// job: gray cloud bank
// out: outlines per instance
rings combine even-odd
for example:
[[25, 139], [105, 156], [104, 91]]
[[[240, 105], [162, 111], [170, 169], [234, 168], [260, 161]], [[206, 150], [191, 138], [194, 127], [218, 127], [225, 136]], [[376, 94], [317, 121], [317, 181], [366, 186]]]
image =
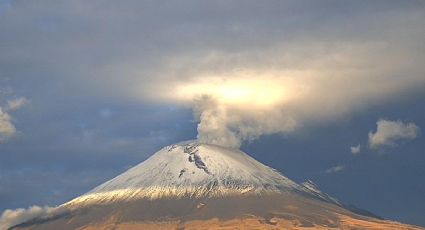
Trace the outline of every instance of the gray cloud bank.
[[368, 135], [369, 139], [369, 146], [373, 149], [377, 149], [381, 147], [390, 146], [396, 146], [398, 141], [408, 140], [415, 139], [419, 135], [420, 129], [416, 124], [412, 123], [405, 123], [401, 121], [394, 121], [382, 119], [377, 121], [377, 129], [375, 132], [371, 131]]
[[[334, 1], [285, 1], [262, 3], [255, 1], [217, 1], [211, 2], [187, 1], [168, 3], [145, 1], [50, 1], [33, 2], [13, 1], [2, 11], [0, 25], [2, 34], [0, 42], [9, 45], [0, 47], [0, 59], [10, 82], [43, 83], [49, 96], [66, 93], [132, 100], [142, 103], [173, 104], [194, 108], [195, 119], [200, 122], [197, 135], [201, 141], [234, 147], [265, 134], [288, 133], [311, 124], [334, 121], [374, 104], [392, 100], [405, 93], [420, 90], [425, 86], [424, 47], [425, 32], [422, 28], [425, 20], [425, 4], [421, 1], [376, 1], [365, 4]], [[237, 101], [238, 97], [249, 97], [251, 101]], [[210, 100], [199, 100], [206, 97]]]

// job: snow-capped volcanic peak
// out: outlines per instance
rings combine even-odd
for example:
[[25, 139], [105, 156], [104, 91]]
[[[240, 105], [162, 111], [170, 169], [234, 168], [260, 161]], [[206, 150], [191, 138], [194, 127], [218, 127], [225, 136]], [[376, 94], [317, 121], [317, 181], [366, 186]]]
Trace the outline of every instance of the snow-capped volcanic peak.
[[69, 204], [103, 201], [128, 200], [140, 198], [155, 199], [167, 197], [212, 197], [252, 193], [259, 194], [273, 192], [287, 192], [304, 189], [300, 186], [273, 169], [260, 163], [240, 150], [231, 149], [213, 145], [201, 144], [194, 142], [186, 142], [165, 147], [143, 162], [111, 180], [95, 188], [84, 195], [73, 200]]
[[252, 229], [289, 228], [304, 227], [310, 229], [419, 229], [393, 222], [377, 220], [376, 216], [364, 210], [342, 204], [319, 189], [311, 180], [299, 185], [274, 170], [262, 164], [241, 151], [192, 141], [173, 145], [163, 148], [145, 161], [111, 180], [95, 188], [91, 191], [61, 206], [56, 213], [38, 217], [27, 222], [17, 225], [15, 229], [59, 229], [63, 228], [68, 229], [108, 229], [112, 226], [121, 229], [187, 229], [203, 229], [226, 226], [230, 229], [248, 228]]

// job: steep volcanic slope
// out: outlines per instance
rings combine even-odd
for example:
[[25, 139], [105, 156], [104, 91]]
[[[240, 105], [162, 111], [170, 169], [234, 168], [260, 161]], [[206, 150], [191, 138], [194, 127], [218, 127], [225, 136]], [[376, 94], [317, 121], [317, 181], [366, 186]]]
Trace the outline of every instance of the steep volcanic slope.
[[311, 181], [301, 184], [297, 184], [271, 168], [264, 165], [240, 151], [212, 145], [200, 144], [196, 142], [185, 142], [163, 148], [147, 160], [113, 179], [97, 187], [85, 194], [59, 207], [57, 213], [50, 216], [44, 216], [16, 226], [16, 229], [159, 229], [304, 229], [312, 228], [321, 229], [420, 229], [415, 227], [392, 222], [384, 221], [350, 211], [337, 200], [322, 192]]
[[75, 205], [93, 202], [97, 203], [104, 202], [111, 202], [121, 200], [128, 200], [144, 198], [151, 199], [187, 197], [219, 197], [249, 193], [258, 194], [306, 190], [303, 187], [285, 177], [273, 169], [262, 164], [241, 151], [213, 145], [199, 144], [195, 142], [187, 142], [166, 147], [162, 149], [145, 161], [113, 179], [95, 188], [86, 194], [68, 203], [67, 205]]

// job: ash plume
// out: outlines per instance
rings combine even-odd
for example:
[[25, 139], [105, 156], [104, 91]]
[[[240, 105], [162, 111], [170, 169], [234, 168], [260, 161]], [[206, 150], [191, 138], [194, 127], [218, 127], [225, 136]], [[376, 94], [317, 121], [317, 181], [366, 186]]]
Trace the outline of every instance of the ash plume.
[[223, 104], [211, 96], [204, 95], [194, 100], [194, 115], [199, 123], [197, 129], [198, 133], [197, 138], [200, 143], [212, 144], [234, 148], [239, 148], [244, 141], [251, 141], [265, 134], [284, 133], [288, 133], [294, 131], [297, 126], [297, 122], [291, 117], [285, 114], [277, 108], [269, 108], [262, 110], [258, 110], [247, 107], [240, 107]]

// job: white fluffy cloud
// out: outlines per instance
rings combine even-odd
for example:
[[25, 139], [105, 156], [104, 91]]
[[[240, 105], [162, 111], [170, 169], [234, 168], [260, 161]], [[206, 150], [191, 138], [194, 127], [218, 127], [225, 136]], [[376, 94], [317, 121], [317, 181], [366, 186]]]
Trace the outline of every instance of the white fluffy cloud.
[[368, 135], [369, 137], [369, 145], [372, 149], [376, 149], [380, 147], [387, 146], [393, 146], [397, 145], [397, 141], [402, 140], [414, 139], [419, 135], [420, 129], [416, 124], [412, 123], [405, 123], [401, 121], [392, 121], [383, 119], [377, 120], [377, 128], [376, 132], [371, 131]]
[[16, 129], [14, 125], [12, 124], [11, 120], [11, 116], [7, 113], [3, 111], [1, 107], [0, 108], [0, 143], [11, 137], [16, 134]]
[[18, 224], [25, 222], [38, 217], [49, 215], [63, 211], [61, 209], [45, 206], [42, 207], [38, 206], [32, 206], [26, 209], [22, 208], [13, 210], [8, 209], [4, 211], [0, 217], [0, 229], [7, 229]]
[[359, 154], [361, 151], [361, 145], [359, 144], [356, 146], [351, 146], [350, 149], [352, 154]]
[[9, 113], [21, 108], [27, 104], [29, 100], [23, 97], [19, 97], [21, 98], [12, 99], [7, 101], [5, 106], [3, 107], [0, 106], [0, 143], [1, 143], [12, 137], [16, 134], [17, 130], [12, 122], [12, 117]]

